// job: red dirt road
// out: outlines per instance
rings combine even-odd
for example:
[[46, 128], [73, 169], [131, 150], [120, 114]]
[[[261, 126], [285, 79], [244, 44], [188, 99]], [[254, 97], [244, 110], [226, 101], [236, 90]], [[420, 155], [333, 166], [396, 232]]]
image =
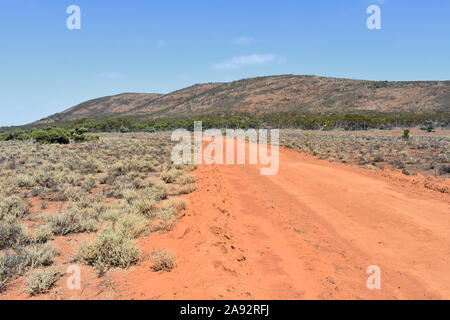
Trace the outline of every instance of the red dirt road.
[[[327, 162], [296, 152], [280, 148], [280, 170], [275, 176], [262, 176], [257, 165], [202, 165], [196, 170], [198, 190], [186, 197], [189, 204], [174, 231], [141, 239], [138, 244], [145, 253], [151, 253], [153, 249], [166, 248], [176, 254], [178, 267], [169, 273], [153, 273], [150, 268], [151, 263], [146, 261], [113, 281], [119, 285], [115, 298], [158, 299], [439, 299], [450, 299], [450, 194], [424, 188], [423, 177], [405, 177], [400, 174], [368, 170], [347, 165]], [[372, 264], [381, 268], [381, 290], [369, 290], [365, 284], [369, 276], [365, 271]], [[448, 180], [441, 182], [448, 189]]]

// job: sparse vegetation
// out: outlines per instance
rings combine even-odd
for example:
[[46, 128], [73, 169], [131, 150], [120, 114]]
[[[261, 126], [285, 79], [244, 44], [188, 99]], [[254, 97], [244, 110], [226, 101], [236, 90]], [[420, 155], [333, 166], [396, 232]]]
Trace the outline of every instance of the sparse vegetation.
[[11, 224], [2, 222], [0, 222], [0, 249], [19, 247], [28, 243], [29, 241], [29, 234], [25, 231], [24, 227], [19, 225], [15, 223]]
[[93, 232], [97, 231], [96, 221], [92, 218], [84, 216], [80, 213], [72, 209], [72, 210], [52, 216], [48, 216], [48, 225], [53, 234], [58, 235], [66, 235], [71, 233], [88, 232]]
[[342, 131], [324, 132], [309, 132], [308, 138], [301, 130], [281, 130], [280, 145], [307, 153], [330, 161], [354, 164], [365, 167], [369, 165], [376, 169], [407, 169], [410, 174], [419, 173], [436, 176], [449, 177], [446, 169], [450, 161], [450, 138], [445, 135], [436, 135], [416, 134], [412, 135], [407, 131], [408, 139], [403, 138], [404, 132], [383, 133], [382, 131], [372, 132], [347, 133]]
[[[127, 268], [139, 261], [139, 251], [133, 240], [154, 232], [164, 232], [173, 229], [177, 221], [176, 213], [186, 208], [186, 203], [174, 197], [177, 189], [189, 187], [185, 193], [195, 190], [195, 178], [188, 172], [195, 168], [189, 166], [175, 167], [170, 162], [172, 143], [168, 134], [136, 134], [132, 136], [125, 134], [103, 134], [101, 139], [82, 143], [37, 143], [23, 134], [20, 138], [3, 139], [0, 143], [3, 152], [0, 156], [0, 290], [6, 290], [10, 280], [28, 275], [24, 289], [31, 295], [47, 292], [58, 275], [46, 267], [52, 265], [55, 252], [52, 246], [62, 240], [75, 245], [75, 255], [78, 260], [91, 266], [101, 274], [112, 268]], [[76, 137], [84, 134], [90, 130], [82, 125], [75, 128], [66, 128], [64, 132], [70, 136], [70, 141], [79, 142], [84, 138]], [[169, 185], [163, 180], [164, 172], [171, 169], [177, 174]], [[73, 253], [58, 260], [58, 264], [73, 260]], [[79, 242], [72, 240], [85, 235], [90, 238]]]
[[173, 255], [173, 254], [167, 252], [166, 250], [162, 249], [163, 250], [158, 250], [153, 252], [150, 258], [152, 263], [152, 270], [156, 272], [162, 271], [169, 272], [173, 269], [175, 268], [175, 259]]
[[123, 234], [119, 234], [114, 232], [106, 232], [98, 237], [90, 243], [86, 243], [81, 246], [79, 254], [80, 258], [87, 263], [94, 266], [100, 273], [106, 272], [109, 268], [114, 267], [127, 268], [138, 261], [138, 250], [135, 246], [134, 242]]
[[0, 256], [0, 292], [6, 288], [7, 282], [17, 275], [24, 275], [27, 271], [32, 269], [50, 265], [53, 261], [54, 249], [47, 245], [37, 244], [39, 245], [33, 245], [14, 248], [14, 251], [6, 250]]
[[44, 270], [39, 270], [31, 272], [25, 280], [26, 284], [26, 292], [31, 296], [40, 294], [47, 293], [53, 284], [57, 281], [59, 274], [56, 270], [52, 269], [42, 269]]

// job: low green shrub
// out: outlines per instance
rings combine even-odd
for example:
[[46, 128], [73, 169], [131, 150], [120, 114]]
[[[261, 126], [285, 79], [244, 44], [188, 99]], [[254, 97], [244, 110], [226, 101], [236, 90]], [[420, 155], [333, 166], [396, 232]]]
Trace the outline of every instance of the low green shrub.
[[28, 277], [25, 281], [26, 287], [25, 291], [31, 296], [38, 295], [38, 294], [47, 293], [53, 284], [57, 281], [59, 274], [60, 273], [53, 269], [46, 269], [42, 270], [38, 270], [30, 273]]
[[30, 239], [27, 231], [21, 226], [15, 223], [11, 224], [3, 222], [0, 222], [0, 250], [21, 246], [22, 246], [28, 243]]
[[44, 129], [38, 129], [34, 128], [26, 132], [22, 130], [9, 131], [0, 135], [0, 141], [23, 140], [33, 140], [42, 144], [68, 144], [72, 140], [79, 142], [99, 140], [99, 135], [84, 135], [89, 130], [83, 127], [79, 128], [80, 127], [73, 128], [69, 130], [62, 127], [48, 127]]
[[0, 200], [0, 220], [8, 222], [12, 222], [20, 218], [21, 218], [27, 214], [29, 209], [30, 209], [30, 205], [25, 200], [18, 196], [14, 195]]
[[133, 241], [122, 234], [119, 234], [114, 232], [108, 231], [98, 237], [91, 242], [82, 244], [79, 253], [79, 258], [88, 264], [94, 266], [98, 271], [102, 273], [113, 267], [127, 268], [138, 261], [138, 250]]
[[67, 235], [73, 233], [89, 232], [93, 232], [97, 231], [97, 222], [92, 218], [86, 217], [81, 214], [74, 209], [69, 210], [69, 211], [47, 217], [48, 225], [52, 231], [56, 235]]

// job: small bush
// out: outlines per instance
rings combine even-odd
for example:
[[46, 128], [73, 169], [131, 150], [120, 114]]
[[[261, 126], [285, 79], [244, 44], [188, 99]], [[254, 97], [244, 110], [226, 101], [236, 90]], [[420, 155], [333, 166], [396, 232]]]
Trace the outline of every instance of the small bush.
[[67, 186], [68, 187], [64, 188], [63, 193], [64, 198], [69, 201], [74, 201], [74, 202], [82, 200], [86, 193], [83, 189], [79, 187]]
[[18, 248], [15, 252], [6, 251], [3, 255], [0, 256], [0, 291], [4, 289], [7, 282], [13, 277], [18, 274], [23, 275], [26, 271], [31, 269], [50, 265], [52, 262], [54, 251], [52, 247], [45, 245], [33, 245], [31, 246]]
[[405, 139], [409, 139], [410, 137], [410, 131], [409, 129], [405, 129], [403, 133], [403, 134], [402, 138]]
[[156, 132], [156, 130], [153, 126], [149, 126], [145, 128], [144, 127], [143, 132], [154, 133]]
[[79, 257], [88, 264], [94, 266], [98, 271], [102, 273], [113, 267], [127, 268], [138, 261], [138, 250], [132, 240], [122, 235], [112, 232], [107, 232], [95, 238], [92, 242], [83, 244], [80, 249], [79, 253]]
[[121, 133], [126, 133], [130, 132], [130, 129], [127, 127], [122, 125], [119, 130]]
[[23, 227], [17, 224], [0, 223], [0, 250], [2, 249], [15, 247], [24, 245], [29, 242], [29, 238], [28, 234]]
[[438, 170], [438, 174], [441, 175], [442, 175], [450, 173], [450, 165], [443, 165], [445, 166], [441, 166]]
[[122, 208], [108, 208], [101, 214], [100, 219], [103, 221], [115, 223], [121, 216], [127, 213], [127, 210], [126, 210]]
[[51, 287], [58, 279], [59, 273], [53, 269], [47, 270], [38, 270], [31, 273], [25, 281], [26, 285], [26, 291], [30, 296], [39, 295], [37, 294], [47, 293]]
[[154, 251], [151, 256], [150, 258], [152, 263], [152, 270], [156, 272], [161, 271], [169, 272], [176, 267], [174, 256], [170, 253], [166, 252], [167, 251], [163, 249], [163, 250]]
[[177, 181], [177, 179], [183, 175], [183, 171], [175, 169], [174, 170], [173, 168], [166, 171], [164, 171], [161, 173], [161, 177], [165, 183], [173, 183]]
[[132, 214], [127, 214], [120, 216], [116, 223], [115, 228], [116, 232], [128, 238], [137, 238], [148, 234], [148, 224], [147, 220], [142, 215]]
[[52, 226], [48, 225], [50, 224], [46, 224], [41, 226], [40, 225], [39, 229], [35, 231], [31, 238], [31, 241], [35, 243], [44, 243], [51, 239], [51, 238], [53, 235], [54, 234]]
[[406, 175], [410, 176], [412, 174], [406, 169], [408, 168], [403, 168], [402, 171], [403, 174]]
[[34, 268], [42, 266], [46, 266], [51, 265], [53, 261], [53, 257], [55, 253], [54, 249], [50, 245], [36, 244], [21, 248], [20, 250], [16, 250], [19, 254], [25, 257], [25, 261], [27, 262], [27, 266]]
[[144, 195], [147, 195], [157, 201], [163, 200], [167, 198], [168, 196], [168, 190], [165, 184], [159, 181], [154, 183], [153, 184], [150, 188], [145, 190]]
[[93, 175], [89, 175], [87, 176], [86, 176], [84, 181], [82, 185], [82, 189], [86, 192], [89, 193], [96, 185], [95, 181], [95, 177]]
[[423, 122], [423, 123], [420, 127], [420, 129], [429, 132], [434, 132], [436, 127], [435, 123], [434, 122], [430, 120], [427, 120]]
[[197, 190], [197, 186], [192, 184], [193, 185], [186, 185], [179, 188], [175, 189], [171, 191], [171, 195], [182, 195], [189, 194]]
[[175, 181], [178, 183], [182, 185], [185, 185], [194, 183], [196, 180], [196, 179], [194, 175], [182, 175]]
[[145, 215], [150, 218], [155, 217], [155, 213], [156, 213], [158, 209], [157, 204], [155, 200], [150, 198], [142, 198], [133, 202], [133, 206], [136, 210], [139, 213]]
[[[170, 210], [160, 212], [161, 218], [161, 220], [158, 220], [150, 225], [149, 230], [151, 233], [160, 232], [168, 232], [173, 230], [176, 225], [178, 221], [177, 217], [173, 214], [173, 210], [169, 209]], [[171, 214], [172, 218], [168, 218]], [[165, 219], [164, 215], [166, 215]]]
[[182, 199], [171, 199], [161, 208], [164, 209], [169, 209], [173, 211], [173, 214], [177, 214], [187, 208], [187, 204], [186, 200]]
[[175, 213], [173, 208], [171, 207], [161, 207], [158, 213], [158, 218], [161, 219], [171, 219], [174, 215]]
[[9, 222], [15, 221], [16, 219], [21, 218], [28, 213], [30, 206], [25, 200], [17, 196], [11, 196], [0, 201], [0, 220], [3, 220]]
[[20, 188], [30, 188], [34, 186], [34, 182], [33, 178], [28, 175], [20, 174], [15, 178], [15, 181], [16, 185]]
[[57, 184], [54, 178], [50, 173], [41, 171], [34, 174], [33, 179], [35, 184], [39, 186], [47, 188], [51, 188], [57, 185]]
[[96, 221], [92, 218], [86, 217], [72, 209], [66, 212], [51, 216], [47, 218], [49, 226], [55, 235], [65, 235], [73, 233], [88, 232], [93, 232], [97, 231]]
[[132, 189], [126, 188], [122, 190], [121, 191], [122, 197], [129, 203], [131, 203], [137, 199], [138, 195], [136, 191]]

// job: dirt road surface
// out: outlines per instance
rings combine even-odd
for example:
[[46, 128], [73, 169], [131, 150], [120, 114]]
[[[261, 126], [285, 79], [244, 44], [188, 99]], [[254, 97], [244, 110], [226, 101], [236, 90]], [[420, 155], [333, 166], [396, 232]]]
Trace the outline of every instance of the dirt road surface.
[[[138, 245], [147, 255], [157, 248], [167, 248], [177, 256], [177, 268], [168, 273], [152, 273], [150, 261], [146, 261], [115, 280], [118, 285], [117, 298], [154, 299], [435, 299], [450, 298], [450, 198], [448, 193], [424, 187], [423, 176], [407, 177], [397, 173], [379, 172], [342, 164], [326, 162], [304, 154], [281, 148], [279, 173], [272, 176], [261, 176], [258, 165], [202, 165], [196, 170], [198, 190], [187, 196], [188, 208], [181, 216], [175, 229], [167, 234], [155, 235], [139, 240]], [[381, 289], [367, 289], [367, 268], [373, 265], [381, 269]], [[448, 180], [443, 182], [445, 189], [449, 185]]]

